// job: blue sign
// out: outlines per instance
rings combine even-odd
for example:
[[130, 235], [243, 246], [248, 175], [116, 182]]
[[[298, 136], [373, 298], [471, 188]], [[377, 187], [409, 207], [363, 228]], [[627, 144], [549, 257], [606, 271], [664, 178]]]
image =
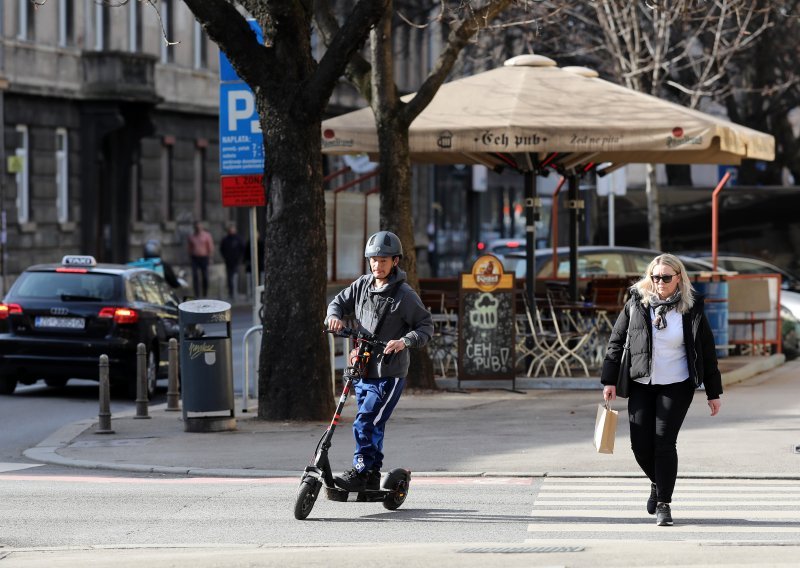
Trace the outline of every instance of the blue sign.
[[728, 184], [730, 186], [737, 185], [738, 175], [738, 167], [729, 165], [718, 165], [718, 180], [721, 181], [726, 172], [731, 174]]
[[[220, 80], [222, 82], [243, 81], [238, 76], [232, 66], [226, 55], [220, 49], [219, 56]], [[256, 35], [258, 43], [263, 45], [264, 41], [260, 27], [255, 19], [247, 19], [248, 23]]]
[[220, 83], [219, 139], [220, 151], [220, 175], [262, 174], [264, 170], [264, 153], [263, 136], [255, 103], [255, 98], [249, 87], [243, 83]]
[[[219, 117], [220, 175], [235, 175], [264, 174], [264, 153], [263, 138], [254, 96], [249, 86], [239, 78], [224, 53], [220, 50], [220, 108]], [[248, 23], [256, 35], [259, 43], [263, 45], [263, 35], [257, 22], [249, 18]]]

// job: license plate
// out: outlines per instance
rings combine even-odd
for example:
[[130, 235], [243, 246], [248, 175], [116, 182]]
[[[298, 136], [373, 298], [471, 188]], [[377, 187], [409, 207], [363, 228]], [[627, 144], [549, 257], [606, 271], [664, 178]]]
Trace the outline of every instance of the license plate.
[[40, 328], [54, 328], [77, 329], [85, 329], [85, 318], [54, 317], [44, 316], [37, 316], [35, 319], [35, 327]]

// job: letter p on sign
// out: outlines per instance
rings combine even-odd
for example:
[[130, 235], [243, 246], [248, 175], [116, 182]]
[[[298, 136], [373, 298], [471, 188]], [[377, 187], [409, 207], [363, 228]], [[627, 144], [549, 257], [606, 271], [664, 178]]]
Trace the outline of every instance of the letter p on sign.
[[255, 112], [255, 104], [254, 97], [251, 91], [247, 90], [232, 90], [228, 92], [228, 130], [232, 132], [240, 131], [238, 124], [240, 120], [249, 120], [250, 124], [249, 133], [255, 133], [260, 132], [260, 125], [257, 117], [253, 119]]

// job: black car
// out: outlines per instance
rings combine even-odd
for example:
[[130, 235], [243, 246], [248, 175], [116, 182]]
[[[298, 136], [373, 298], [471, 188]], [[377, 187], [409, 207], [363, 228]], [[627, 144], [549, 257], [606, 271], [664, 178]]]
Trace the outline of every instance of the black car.
[[48, 386], [63, 386], [71, 378], [98, 379], [99, 355], [106, 354], [109, 359], [109, 372], [112, 385], [125, 387], [129, 396], [136, 398], [136, 344], [143, 343], [147, 350], [147, 389], [150, 396], [154, 393], [157, 379], [167, 375], [169, 338], [179, 338], [178, 299], [162, 277], [154, 271], [124, 265], [98, 264], [92, 256], [65, 256], [60, 264], [36, 265], [25, 270], [16, 281], [0, 305], [0, 394], [13, 394], [17, 383], [32, 384], [43, 378]]

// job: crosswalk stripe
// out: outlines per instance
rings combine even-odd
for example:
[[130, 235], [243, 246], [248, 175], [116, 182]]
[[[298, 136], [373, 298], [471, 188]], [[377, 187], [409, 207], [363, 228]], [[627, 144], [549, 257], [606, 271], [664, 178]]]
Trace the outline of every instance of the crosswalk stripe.
[[800, 535], [800, 527], [776, 526], [771, 524], [761, 527], [756, 527], [751, 525], [743, 526], [727, 524], [707, 525], [677, 523], [668, 529], [656, 526], [654, 517], [649, 517], [646, 522], [634, 523], [550, 523], [544, 525], [531, 524], [528, 528], [528, 533], [537, 533], [563, 532], [567, 534], [581, 532], [612, 533], [617, 534], [643, 532], [651, 532], [659, 536], [677, 533], [685, 533], [689, 535], [695, 535], [699, 533], [718, 533], [722, 534], [741, 533], [747, 533], [754, 534], [758, 532], [765, 535], [769, 535], [775, 533]]
[[[574, 500], [542, 499], [537, 497], [536, 504], [542, 508], [549, 506], [559, 506], [568, 507], [583, 504], [594, 506], [629, 506], [633, 508], [641, 508], [648, 497], [643, 495], [642, 499], [630, 500], [620, 500], [608, 499], [604, 500], [594, 499], [587, 503], [585, 500]], [[718, 508], [720, 504], [742, 506], [741, 495], [735, 497], [729, 496], [724, 498], [712, 498], [701, 500], [691, 500], [679, 499], [680, 507], [698, 507], [702, 506]], [[795, 499], [789, 500], [779, 496], [775, 496], [771, 499], [747, 500], [746, 507], [762, 507], [779, 506], [800, 508], [800, 500]]]
[[[718, 519], [743, 519], [750, 520], [754, 518], [765, 519], [784, 519], [796, 522], [800, 530], [800, 513], [795, 510], [723, 510], [717, 509], [712, 511], [706, 510], [685, 510], [675, 506], [673, 510], [673, 515], [684, 520], [713, 518]], [[601, 518], [612, 522], [616, 519], [626, 519], [637, 518], [646, 512], [641, 504], [636, 510], [615, 508], [611, 509], [598, 510], [592, 507], [588, 507], [581, 509], [544, 509], [537, 507], [533, 512], [533, 517], [572, 517], [576, 519]]]
[[[592, 487], [582, 486], [564, 486], [556, 488], [548, 487], [546, 492], [555, 493], [561, 493], [565, 491], [571, 491], [588, 493], [600, 491], [611, 492], [609, 491], [620, 492], [643, 491], [649, 494], [649, 482], [647, 485], [639, 484], [634, 486], [600, 485]], [[721, 493], [732, 492], [742, 492], [742, 486], [718, 486], [712, 485], [693, 487], [688, 487], [680, 483], [680, 480], [676, 486], [675, 493], [681, 492], [688, 493], [704, 493], [710, 490]], [[800, 495], [800, 487], [795, 486], [769, 486], [747, 487], [746, 490], [752, 493], [766, 493], [779, 491], [791, 494]]]
[[647, 479], [596, 478], [572, 479], [544, 479], [536, 495], [528, 528], [529, 540], [539, 542], [542, 538], [552, 538], [559, 533], [594, 542], [609, 538], [609, 533], [626, 538], [646, 540], [676, 540], [720, 543], [731, 539], [731, 533], [738, 540], [774, 542], [777, 537], [793, 543], [800, 542], [800, 485], [782, 480], [678, 479], [671, 509], [676, 524], [668, 529], [656, 526], [655, 516], [646, 514], [645, 503], [649, 495], [650, 484]]
[[[651, 482], [645, 477], [546, 477], [547, 485], [579, 485], [583, 486], [600, 485], [606, 485], [610, 482], [616, 485], [633, 485], [638, 487], [643, 484], [647, 485]], [[784, 485], [790, 487], [796, 487], [798, 482], [793, 479], [745, 479], [739, 478], [679, 477], [677, 483], [681, 485], [734, 485], [744, 482], [751, 486], [760, 485]]]

